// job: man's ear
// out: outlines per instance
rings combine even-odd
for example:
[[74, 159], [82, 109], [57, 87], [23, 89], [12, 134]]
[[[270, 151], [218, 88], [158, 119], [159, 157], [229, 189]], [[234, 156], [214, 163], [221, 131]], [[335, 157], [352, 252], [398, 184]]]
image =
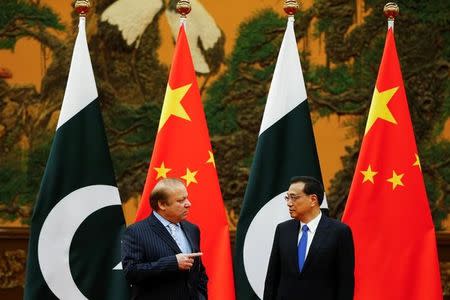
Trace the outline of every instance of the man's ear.
[[158, 206], [160, 210], [164, 211], [166, 208], [166, 203], [161, 201], [158, 201]]
[[311, 200], [314, 201], [311, 203], [315, 204], [313, 206], [317, 205], [318, 207], [319, 205], [318, 198], [316, 194], [312, 194], [311, 196]]

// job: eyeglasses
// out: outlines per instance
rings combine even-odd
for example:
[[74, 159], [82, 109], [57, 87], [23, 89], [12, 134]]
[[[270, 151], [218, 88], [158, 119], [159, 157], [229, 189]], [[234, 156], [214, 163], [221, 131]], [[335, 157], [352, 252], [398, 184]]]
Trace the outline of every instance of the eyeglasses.
[[292, 194], [288, 194], [284, 196], [284, 198], [286, 202], [290, 200], [292, 200], [294, 202], [298, 199], [304, 196], [309, 196], [305, 194], [298, 195]]

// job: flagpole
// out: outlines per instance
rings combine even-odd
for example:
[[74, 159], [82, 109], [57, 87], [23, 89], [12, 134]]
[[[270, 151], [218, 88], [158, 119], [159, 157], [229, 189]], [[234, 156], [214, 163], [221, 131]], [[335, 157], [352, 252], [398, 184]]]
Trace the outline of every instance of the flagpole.
[[399, 13], [399, 6], [394, 2], [388, 2], [384, 7], [384, 15], [387, 17], [388, 21], [388, 29], [392, 28], [392, 32], [394, 29], [394, 22]]
[[180, 14], [180, 25], [184, 25], [186, 28], [186, 23], [187, 15], [190, 13], [191, 9], [191, 5], [189, 0], [179, 0], [177, 3], [176, 7], [176, 11]]

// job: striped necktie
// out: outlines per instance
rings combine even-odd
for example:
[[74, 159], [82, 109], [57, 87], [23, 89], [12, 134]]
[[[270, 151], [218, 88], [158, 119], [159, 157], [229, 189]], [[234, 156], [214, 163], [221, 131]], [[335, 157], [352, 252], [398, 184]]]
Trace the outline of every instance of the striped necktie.
[[180, 241], [178, 236], [179, 226], [176, 224], [170, 223], [167, 225], [171, 234], [171, 235], [175, 241], [178, 246], [180, 247]]

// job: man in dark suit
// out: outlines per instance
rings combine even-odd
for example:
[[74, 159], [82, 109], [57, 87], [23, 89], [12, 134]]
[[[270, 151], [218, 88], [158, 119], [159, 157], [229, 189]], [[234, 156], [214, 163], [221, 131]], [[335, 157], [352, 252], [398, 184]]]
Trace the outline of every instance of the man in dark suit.
[[319, 181], [311, 177], [300, 176], [292, 178], [288, 192], [285, 197], [290, 215], [294, 219], [278, 224], [276, 230], [265, 282], [264, 300], [285, 299], [308, 300], [312, 299], [323, 300], [352, 300], [354, 291], [354, 248], [352, 234], [350, 228], [346, 225], [323, 215], [319, 209], [323, 199], [324, 193], [322, 185]]
[[132, 288], [132, 299], [171, 300], [182, 300], [207, 299], [207, 278], [204, 267], [200, 258], [200, 232], [197, 226], [185, 220], [191, 206], [185, 186], [180, 180], [170, 178], [159, 181], [155, 186], [150, 196], [150, 204], [153, 210], [152, 214], [147, 218], [128, 227], [124, 234], [122, 242], [122, 263], [126, 278]]

